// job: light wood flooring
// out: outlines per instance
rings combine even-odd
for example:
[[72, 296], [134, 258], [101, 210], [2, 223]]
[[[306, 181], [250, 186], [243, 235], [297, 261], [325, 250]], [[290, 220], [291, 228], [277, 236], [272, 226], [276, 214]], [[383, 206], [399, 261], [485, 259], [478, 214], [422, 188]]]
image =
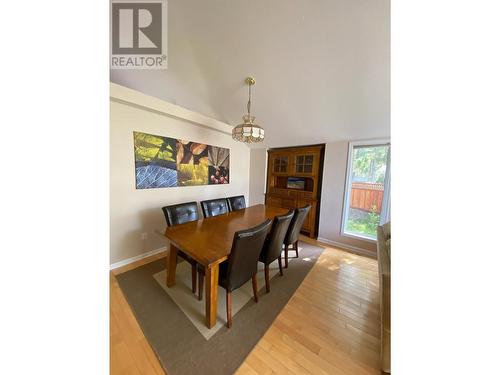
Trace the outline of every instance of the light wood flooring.
[[[352, 254], [317, 242], [301, 235], [301, 240], [326, 247], [325, 251], [304, 280], [288, 303], [237, 371], [238, 375], [247, 374], [379, 374], [379, 352], [380, 340], [379, 317], [378, 277], [376, 260]], [[142, 332], [117, 282], [114, 275], [166, 256], [162, 253], [110, 272], [110, 362], [112, 375], [130, 374], [153, 375], [164, 375], [165, 373]]]

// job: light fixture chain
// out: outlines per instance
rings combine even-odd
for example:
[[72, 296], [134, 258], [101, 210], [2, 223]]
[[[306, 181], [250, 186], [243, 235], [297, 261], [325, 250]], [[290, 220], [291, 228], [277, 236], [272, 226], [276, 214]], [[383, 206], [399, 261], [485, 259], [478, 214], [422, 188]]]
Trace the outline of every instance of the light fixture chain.
[[247, 108], [248, 116], [250, 116], [251, 102], [251, 85], [249, 82], [249, 99], [247, 104]]

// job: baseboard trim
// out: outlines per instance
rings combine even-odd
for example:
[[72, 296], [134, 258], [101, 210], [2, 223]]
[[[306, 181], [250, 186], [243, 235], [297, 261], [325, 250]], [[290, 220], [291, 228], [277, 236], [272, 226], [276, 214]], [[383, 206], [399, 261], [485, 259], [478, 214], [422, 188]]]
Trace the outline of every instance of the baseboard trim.
[[132, 263], [139, 260], [152, 256], [167, 250], [167, 247], [160, 247], [162, 248], [155, 249], [142, 254], [113, 263], [110, 266], [110, 270], [114, 270], [115, 269]]
[[319, 238], [318, 236], [317, 241], [346, 250], [347, 250], [356, 254], [376, 259], [376, 254], [370, 251], [351, 245], [345, 244], [340, 242], [334, 241], [320, 237]]

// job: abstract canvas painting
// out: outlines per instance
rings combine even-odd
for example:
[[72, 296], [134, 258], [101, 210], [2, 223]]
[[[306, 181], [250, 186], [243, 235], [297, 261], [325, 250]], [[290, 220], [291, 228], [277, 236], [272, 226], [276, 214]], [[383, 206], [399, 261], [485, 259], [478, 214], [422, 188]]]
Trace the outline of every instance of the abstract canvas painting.
[[202, 185], [206, 185], [208, 180], [208, 145], [182, 140], [177, 140], [176, 148], [177, 150], [177, 170], [178, 186]]
[[229, 183], [229, 149], [213, 146], [208, 146], [208, 175], [209, 177], [208, 184], [224, 184]]
[[230, 162], [229, 149], [178, 139], [138, 132], [134, 132], [134, 145], [136, 188], [140, 189], [215, 184], [229, 184], [229, 168]]
[[136, 175], [136, 189], [167, 187], [177, 186], [176, 143], [174, 139], [153, 135], [138, 132], [134, 132], [135, 171]]

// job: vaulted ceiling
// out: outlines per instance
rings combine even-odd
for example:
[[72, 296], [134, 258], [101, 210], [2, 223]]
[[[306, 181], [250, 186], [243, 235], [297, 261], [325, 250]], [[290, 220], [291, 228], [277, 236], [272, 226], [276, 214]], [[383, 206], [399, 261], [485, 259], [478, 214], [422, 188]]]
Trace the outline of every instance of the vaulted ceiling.
[[319, 143], [351, 139], [363, 139], [390, 136], [390, 4], [388, 0], [168, 0], [168, 70], [111, 70], [111, 81], [134, 89], [234, 125], [239, 124], [246, 109], [247, 89], [243, 80], [250, 74], [257, 80], [252, 93], [252, 112], [256, 117], [256, 122], [266, 129], [266, 141], [259, 147], [272, 147]]

